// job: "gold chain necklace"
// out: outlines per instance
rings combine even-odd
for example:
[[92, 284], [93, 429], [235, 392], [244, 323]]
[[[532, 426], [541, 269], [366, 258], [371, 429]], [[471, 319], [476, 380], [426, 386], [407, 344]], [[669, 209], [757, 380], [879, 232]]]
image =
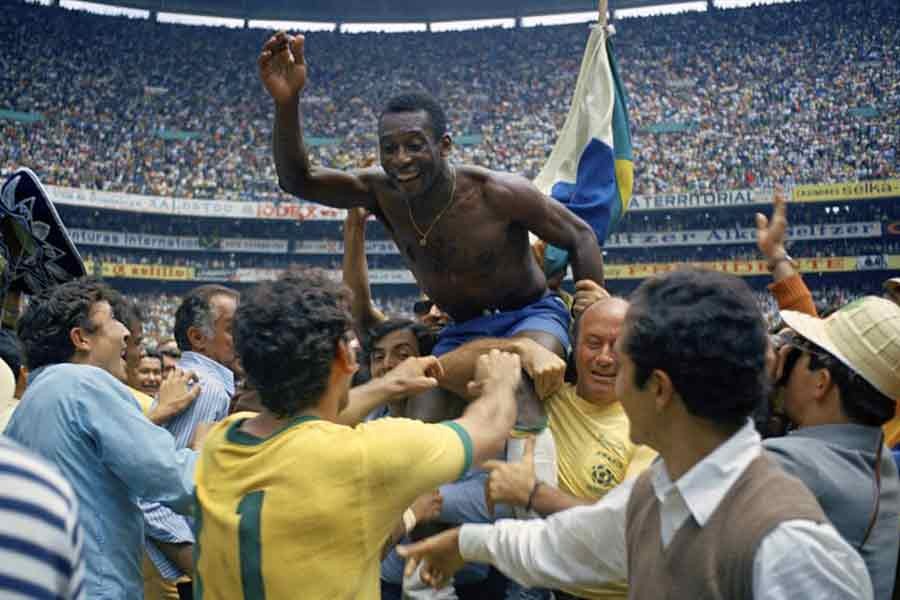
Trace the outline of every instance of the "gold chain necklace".
[[451, 183], [450, 196], [448, 201], [444, 208], [440, 211], [428, 227], [424, 232], [419, 228], [414, 218], [409, 200], [405, 199], [408, 210], [410, 220], [413, 227], [419, 237], [419, 245], [424, 248], [427, 244], [427, 239], [434, 227], [443, 215], [450, 207], [453, 203], [455, 194], [456, 182], [456, 171], [454, 167], [451, 167]]

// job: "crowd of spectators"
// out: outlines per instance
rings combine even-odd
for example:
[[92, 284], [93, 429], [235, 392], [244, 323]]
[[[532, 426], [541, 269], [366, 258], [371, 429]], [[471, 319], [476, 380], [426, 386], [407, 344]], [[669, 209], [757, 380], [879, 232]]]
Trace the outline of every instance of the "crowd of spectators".
[[[636, 194], [889, 177], [898, 171], [897, 143], [900, 124], [900, 10], [895, 0], [826, 1], [620, 21], [616, 41], [620, 67], [630, 98], [636, 173]], [[38, 121], [3, 120], [0, 142], [0, 171], [27, 164], [51, 184], [149, 194], [236, 199], [280, 199], [270, 150], [272, 106], [257, 78], [255, 61], [266, 32], [183, 26], [90, 15], [62, 9], [13, 4], [0, 13], [0, 108], [41, 117]], [[458, 147], [454, 159], [536, 176], [566, 115], [588, 31], [584, 25], [448, 33], [366, 34], [310, 33], [307, 38], [310, 78], [303, 102], [305, 128], [316, 162], [343, 169], [375, 154], [374, 132], [378, 107], [389, 95], [418, 84], [435, 93], [449, 109], [451, 133], [482, 136]], [[685, 129], [674, 133], [652, 133], [658, 125]]]

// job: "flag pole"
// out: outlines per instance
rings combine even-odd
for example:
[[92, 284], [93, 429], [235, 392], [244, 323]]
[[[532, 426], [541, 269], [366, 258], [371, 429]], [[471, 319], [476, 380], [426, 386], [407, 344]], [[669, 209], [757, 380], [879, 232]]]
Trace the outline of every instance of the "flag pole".
[[601, 27], [605, 27], [607, 24], [608, 0], [599, 0], [598, 23]]

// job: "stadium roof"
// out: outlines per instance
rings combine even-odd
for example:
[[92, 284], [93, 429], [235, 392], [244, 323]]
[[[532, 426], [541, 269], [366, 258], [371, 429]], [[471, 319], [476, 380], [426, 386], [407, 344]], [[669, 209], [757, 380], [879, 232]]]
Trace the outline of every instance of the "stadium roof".
[[[351, 22], [369, 21], [382, 22], [437, 21], [502, 17], [513, 17], [597, 10], [598, 2], [594, 0], [457, 0], [451, 2], [431, 2], [419, 0], [90, 0], [94, 2], [162, 12], [176, 12], [251, 19]], [[665, 4], [668, 0], [610, 0], [610, 8], [616, 9]]]

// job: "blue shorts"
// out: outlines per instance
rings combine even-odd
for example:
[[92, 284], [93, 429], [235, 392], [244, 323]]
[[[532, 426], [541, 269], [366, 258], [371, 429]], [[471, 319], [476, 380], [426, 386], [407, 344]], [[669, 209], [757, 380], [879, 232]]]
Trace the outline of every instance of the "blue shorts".
[[541, 331], [552, 335], [560, 342], [567, 355], [570, 349], [569, 327], [571, 320], [571, 315], [565, 303], [557, 294], [548, 294], [532, 304], [516, 310], [506, 311], [497, 311], [462, 322], [449, 324], [440, 333], [432, 354], [438, 357], [455, 349], [466, 343], [481, 338], [509, 338], [525, 331]]

